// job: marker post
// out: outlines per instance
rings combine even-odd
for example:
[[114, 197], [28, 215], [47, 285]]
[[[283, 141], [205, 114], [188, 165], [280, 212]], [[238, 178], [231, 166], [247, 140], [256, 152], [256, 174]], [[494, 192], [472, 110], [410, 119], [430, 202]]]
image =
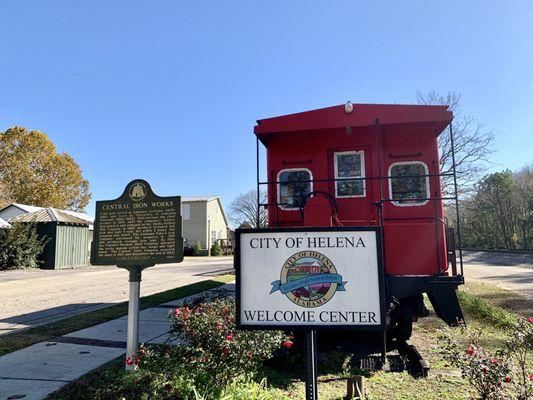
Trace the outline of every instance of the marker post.
[[132, 267], [121, 267], [127, 269], [128, 269], [130, 286], [129, 291], [128, 317], [127, 330], [127, 341], [126, 364], [125, 369], [129, 372], [134, 372], [137, 368], [137, 364], [139, 344], [139, 321], [140, 299], [140, 286], [142, 270], [150, 266], [134, 266]]

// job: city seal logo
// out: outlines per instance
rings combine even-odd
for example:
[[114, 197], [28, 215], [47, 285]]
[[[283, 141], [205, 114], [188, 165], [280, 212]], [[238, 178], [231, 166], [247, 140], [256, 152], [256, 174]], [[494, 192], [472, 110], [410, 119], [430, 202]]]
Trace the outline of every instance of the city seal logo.
[[147, 191], [146, 185], [144, 183], [140, 182], [136, 182], [130, 189], [129, 196], [133, 201], [139, 201], [143, 199], [146, 195]]
[[342, 276], [338, 274], [334, 265], [328, 257], [316, 251], [300, 251], [287, 259], [282, 267], [280, 280], [272, 282], [272, 289], [270, 295], [279, 290], [283, 294], [287, 296], [289, 300], [301, 307], [310, 308], [315, 308], [323, 305], [329, 301], [334, 296], [337, 291], [346, 291], [344, 286], [347, 282], [342, 282]]

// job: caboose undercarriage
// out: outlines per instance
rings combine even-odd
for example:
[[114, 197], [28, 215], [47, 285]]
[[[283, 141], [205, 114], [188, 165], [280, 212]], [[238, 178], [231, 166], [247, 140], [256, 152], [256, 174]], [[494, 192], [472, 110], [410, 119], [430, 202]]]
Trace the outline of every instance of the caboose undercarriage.
[[[426, 294], [436, 314], [450, 326], [455, 326], [463, 322], [463, 316], [456, 293], [457, 287], [464, 283], [463, 272], [453, 134], [451, 123], [453, 116], [446, 106], [349, 104], [257, 121], [255, 132], [257, 139], [257, 186], [258, 208], [263, 207], [268, 211], [269, 227], [298, 227], [371, 226], [380, 228], [383, 242], [382, 261], [385, 268], [385, 287], [387, 310], [387, 330], [389, 337], [408, 339], [411, 334], [413, 322], [429, 314], [422, 295]], [[442, 173], [438, 147], [438, 137], [449, 126], [449, 135], [446, 140], [450, 145], [451, 167]], [[455, 206], [454, 222], [456, 234], [449, 228], [442, 202]], [[267, 171], [260, 172], [260, 142], [266, 147]], [[442, 179], [452, 183], [453, 190], [444, 192], [442, 188]], [[459, 264], [456, 263], [455, 237], [458, 241]], [[266, 190], [266, 197], [260, 195]]]
[[413, 322], [417, 321], [419, 317], [424, 317], [428, 315], [428, 311], [424, 303], [423, 294], [427, 295], [436, 314], [450, 326], [456, 326], [464, 322], [462, 311], [456, 293], [457, 287], [464, 283], [464, 278], [460, 276], [406, 277], [386, 275], [386, 288], [388, 299], [388, 312], [391, 318], [388, 327], [394, 337], [406, 340], [411, 336]]

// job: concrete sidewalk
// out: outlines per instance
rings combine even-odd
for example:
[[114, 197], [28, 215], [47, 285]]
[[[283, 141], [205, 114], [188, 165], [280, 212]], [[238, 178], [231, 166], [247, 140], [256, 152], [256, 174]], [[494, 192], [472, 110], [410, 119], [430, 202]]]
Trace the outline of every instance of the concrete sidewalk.
[[[33, 400], [43, 399], [60, 388], [121, 355], [125, 355], [127, 326], [127, 315], [89, 328], [67, 334], [50, 341], [39, 343], [0, 357], [0, 400], [12, 400], [16, 399]], [[217, 288], [140, 311], [139, 333], [141, 342], [158, 344], [163, 343], [169, 338], [170, 325], [167, 319], [168, 312], [183, 303], [201, 297], [212, 297], [222, 290], [235, 291], [234, 284], [227, 284]]]

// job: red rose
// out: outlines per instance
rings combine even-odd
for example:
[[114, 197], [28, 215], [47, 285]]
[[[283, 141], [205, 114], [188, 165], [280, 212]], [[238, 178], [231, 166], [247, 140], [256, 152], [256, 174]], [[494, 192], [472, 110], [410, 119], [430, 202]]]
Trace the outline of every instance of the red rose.
[[482, 370], [483, 373], [486, 374], [487, 374], [489, 370], [488, 369], [485, 365]]
[[528, 322], [533, 323], [533, 317], [529, 317], [528, 320]]
[[227, 314], [229, 312], [229, 308], [228, 307], [224, 307], [222, 311], [223, 311], [224, 314]]
[[530, 381], [533, 381], [533, 372], [529, 377]]
[[175, 315], [179, 315], [181, 311], [180, 308], [176, 308], [175, 311]]
[[231, 350], [227, 347], [223, 347], [222, 352], [224, 356], [228, 356], [230, 354]]
[[504, 380], [506, 382], [504, 383], [509, 383], [511, 382], [511, 378], [510, 376], [506, 376]]
[[292, 348], [293, 342], [289, 340], [285, 340], [282, 344], [282, 346], [288, 349]]
[[499, 362], [497, 358], [492, 358], [491, 361], [492, 364], [497, 365]]
[[253, 356], [253, 354], [250, 350], [247, 354], [248, 358], [250, 358], [250, 360]]
[[233, 341], [234, 338], [232, 334], [231, 333], [227, 335], [226, 335], [225, 339], [229, 341]]
[[139, 358], [135, 358], [133, 363], [134, 363], [135, 366], [138, 366], [139, 362]]
[[132, 359], [129, 357], [127, 357], [126, 360], [126, 365], [131, 366], [132, 364]]
[[467, 353], [468, 354], [472, 356], [476, 354], [476, 351], [474, 347], [473, 346], [469, 346], [466, 351]]

